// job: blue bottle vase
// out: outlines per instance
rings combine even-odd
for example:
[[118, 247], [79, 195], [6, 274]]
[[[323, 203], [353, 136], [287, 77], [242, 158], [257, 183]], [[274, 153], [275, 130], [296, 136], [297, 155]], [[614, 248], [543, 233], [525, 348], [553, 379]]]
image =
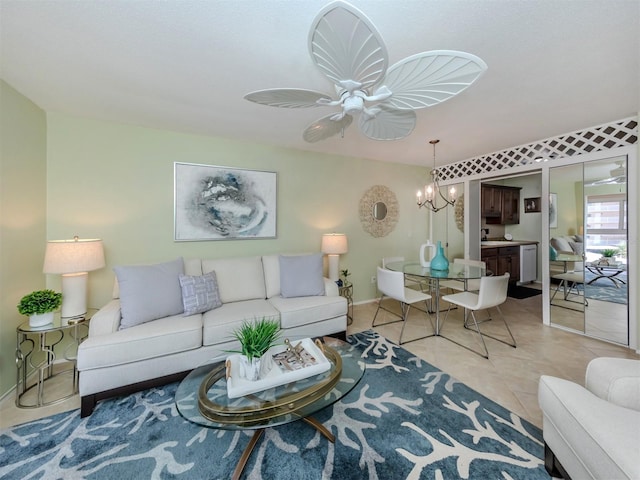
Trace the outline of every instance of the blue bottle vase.
[[437, 243], [437, 248], [435, 257], [431, 260], [430, 269], [437, 271], [444, 271], [448, 270], [449, 266], [449, 260], [445, 257], [443, 249], [440, 240]]

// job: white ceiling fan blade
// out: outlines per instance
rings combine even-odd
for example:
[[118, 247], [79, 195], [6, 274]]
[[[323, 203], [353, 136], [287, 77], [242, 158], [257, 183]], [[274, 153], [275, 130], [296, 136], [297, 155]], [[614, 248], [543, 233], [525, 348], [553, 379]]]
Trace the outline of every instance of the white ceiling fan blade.
[[328, 95], [317, 91], [302, 89], [267, 89], [249, 93], [244, 96], [245, 99], [259, 104], [283, 108], [305, 108], [321, 106], [317, 102], [321, 100], [331, 101], [333, 99]]
[[377, 112], [375, 116], [370, 116], [365, 114], [361, 114], [359, 120], [359, 126], [363, 134], [372, 139], [379, 140], [396, 140], [404, 138], [412, 132], [416, 124], [416, 113], [412, 110], [398, 110], [389, 108], [384, 105], [378, 105], [375, 109]]
[[338, 1], [330, 4], [320, 11], [312, 25], [309, 37], [309, 48], [312, 59], [319, 69], [335, 84], [350, 80], [360, 83], [362, 88], [369, 88], [381, 80], [388, 67], [388, 55], [383, 41], [377, 30], [371, 22], [362, 12], [343, 2]]
[[382, 83], [394, 93], [385, 103], [397, 109], [416, 109], [429, 107], [445, 101], [463, 91], [478, 79], [487, 69], [486, 63], [477, 56], [464, 52], [440, 50], [420, 53], [406, 58], [390, 67], [385, 78]]
[[304, 140], [310, 143], [314, 143], [328, 138], [342, 132], [352, 123], [353, 117], [350, 115], [345, 115], [341, 120], [331, 120], [336, 115], [332, 114], [322, 118], [316, 121], [307, 127], [304, 132], [303, 135]]

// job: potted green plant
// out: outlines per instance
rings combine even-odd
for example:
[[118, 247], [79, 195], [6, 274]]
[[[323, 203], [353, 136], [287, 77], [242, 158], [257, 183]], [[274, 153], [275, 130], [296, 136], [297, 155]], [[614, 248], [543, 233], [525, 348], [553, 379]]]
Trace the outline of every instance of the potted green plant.
[[48, 289], [31, 292], [22, 298], [17, 306], [19, 313], [25, 315], [29, 316], [29, 323], [31, 327], [38, 327], [53, 323], [53, 312], [60, 307], [62, 300], [62, 294]]
[[261, 358], [271, 347], [277, 343], [280, 335], [280, 326], [277, 320], [263, 318], [260, 320], [254, 320], [253, 322], [245, 321], [240, 328], [233, 332], [234, 337], [241, 343], [241, 350], [236, 353], [241, 353], [244, 357], [244, 361], [245, 377], [249, 380], [256, 380], [260, 377]]
[[618, 250], [616, 249], [604, 249], [601, 254], [603, 254], [599, 263], [608, 265], [612, 263], [613, 261], [613, 257], [618, 254]]
[[348, 276], [352, 275], [351, 274], [348, 269], [344, 269], [342, 270], [341, 271], [341, 275], [343, 278], [343, 285], [346, 286], [348, 285]]

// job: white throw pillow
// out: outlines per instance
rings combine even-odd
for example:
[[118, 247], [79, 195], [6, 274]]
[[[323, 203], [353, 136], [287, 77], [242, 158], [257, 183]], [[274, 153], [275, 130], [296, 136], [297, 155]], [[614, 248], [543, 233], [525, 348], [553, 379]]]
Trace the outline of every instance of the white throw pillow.
[[285, 298], [307, 296], [320, 296], [325, 294], [323, 275], [322, 254], [317, 254], [307, 255], [279, 256], [280, 268], [280, 276], [281, 296]]
[[187, 275], [180, 275], [179, 279], [182, 291], [182, 298], [184, 309], [183, 315], [187, 316], [208, 311], [221, 306], [222, 304], [220, 300], [217, 281], [215, 272], [212, 271], [206, 274], [193, 276]]
[[122, 316], [120, 329], [124, 329], [156, 319], [179, 314], [183, 312], [182, 292], [179, 280], [179, 275], [184, 274], [184, 266], [182, 257], [170, 262], [152, 265], [118, 266], [114, 267], [118, 282]]

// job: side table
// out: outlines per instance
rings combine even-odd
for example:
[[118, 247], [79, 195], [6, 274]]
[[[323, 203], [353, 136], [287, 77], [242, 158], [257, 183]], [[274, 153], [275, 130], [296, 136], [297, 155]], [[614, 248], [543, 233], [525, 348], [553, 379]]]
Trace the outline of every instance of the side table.
[[[78, 375], [76, 362], [78, 345], [87, 337], [90, 318], [98, 311], [90, 308], [87, 313], [82, 316], [70, 318], [62, 318], [59, 312], [55, 313], [53, 323], [39, 327], [31, 327], [28, 322], [23, 323], [17, 327], [16, 351], [15, 358], [17, 371], [16, 392], [16, 406], [22, 408], [36, 408], [54, 404], [69, 398], [78, 392]], [[56, 388], [44, 389], [48, 385], [48, 381], [63, 374], [71, 376], [70, 393], [61, 385], [56, 385]], [[55, 351], [56, 347], [63, 348], [62, 357], [58, 359]], [[67, 335], [67, 344], [61, 343]], [[62, 369], [54, 371], [54, 365]], [[69, 363], [71, 366], [64, 366], [63, 363]]]
[[347, 299], [348, 304], [347, 319], [347, 325], [351, 325], [353, 321], [353, 284], [350, 282], [343, 282], [343, 285], [338, 287], [339, 289], [339, 295]]

